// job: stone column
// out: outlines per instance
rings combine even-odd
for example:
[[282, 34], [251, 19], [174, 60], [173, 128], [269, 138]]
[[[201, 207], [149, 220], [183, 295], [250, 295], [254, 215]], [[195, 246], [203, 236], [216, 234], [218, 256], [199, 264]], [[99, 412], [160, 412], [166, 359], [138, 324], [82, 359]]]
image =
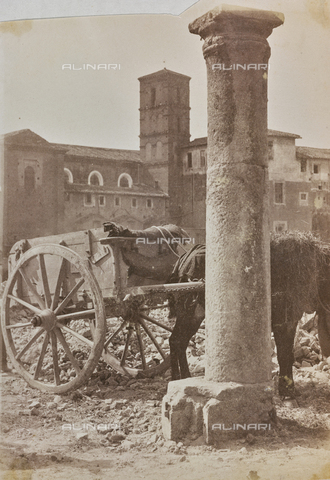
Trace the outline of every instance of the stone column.
[[261, 431], [270, 429], [274, 413], [272, 398], [271, 365], [270, 272], [270, 255], [268, 201], [267, 134], [267, 80], [270, 49], [267, 40], [273, 28], [283, 24], [283, 14], [239, 7], [223, 6], [212, 10], [189, 25], [190, 32], [200, 35], [204, 40], [203, 51], [207, 66], [208, 84], [208, 147], [206, 229], [206, 365], [205, 379], [195, 378], [171, 382], [163, 402], [163, 430], [165, 437], [176, 440], [195, 437], [203, 433], [206, 443], [215, 443], [221, 438], [246, 434], [246, 430]]
[[271, 348], [270, 295], [270, 259], [268, 205], [267, 134], [267, 67], [270, 51], [267, 39], [273, 28], [283, 24], [283, 16], [277, 13], [222, 5], [189, 24], [190, 33], [198, 34], [204, 39], [203, 52], [207, 65], [208, 87], [208, 146], [206, 232], [206, 379], [219, 382], [263, 383], [271, 380]]

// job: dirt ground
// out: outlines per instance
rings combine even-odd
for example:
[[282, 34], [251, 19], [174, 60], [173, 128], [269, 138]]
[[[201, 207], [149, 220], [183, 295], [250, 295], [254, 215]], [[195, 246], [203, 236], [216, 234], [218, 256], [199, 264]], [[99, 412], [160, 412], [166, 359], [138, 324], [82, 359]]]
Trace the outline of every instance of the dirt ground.
[[269, 431], [257, 437], [250, 432], [245, 439], [225, 441], [216, 448], [203, 445], [200, 437], [186, 444], [163, 440], [161, 428], [161, 401], [167, 389], [169, 374], [152, 379], [129, 380], [113, 372], [105, 385], [103, 373], [108, 367], [100, 361], [98, 368], [86, 386], [70, 394], [60, 396], [43, 392], [30, 388], [16, 373], [2, 374], [1, 435], [1, 478], [5, 480], [65, 480], [141, 479], [160, 480], [169, 478], [186, 480], [313, 480], [330, 479], [330, 392], [329, 371], [319, 371], [312, 367], [296, 370], [295, 378], [298, 394], [296, 401], [283, 401], [276, 396], [277, 421]]

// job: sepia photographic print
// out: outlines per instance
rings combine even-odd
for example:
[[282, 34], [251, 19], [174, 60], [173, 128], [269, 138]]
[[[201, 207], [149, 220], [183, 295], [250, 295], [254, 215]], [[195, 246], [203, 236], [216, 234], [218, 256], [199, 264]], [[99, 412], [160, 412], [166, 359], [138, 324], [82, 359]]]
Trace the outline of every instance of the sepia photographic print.
[[330, 0], [227, 0], [226, 4], [211, 0], [170, 2], [96, 2], [89, 5], [41, 6], [40, 2], [14, 9], [7, 3], [0, 17], [1, 109], [0, 203], [1, 417], [0, 470], [3, 480], [76, 479], [292, 480], [330, 480]]

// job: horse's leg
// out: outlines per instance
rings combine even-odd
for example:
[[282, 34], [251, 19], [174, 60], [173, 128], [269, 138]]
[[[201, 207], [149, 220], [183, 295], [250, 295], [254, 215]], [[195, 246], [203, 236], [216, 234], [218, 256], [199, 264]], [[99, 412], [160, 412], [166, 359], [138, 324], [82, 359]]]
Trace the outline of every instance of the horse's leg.
[[9, 369], [7, 363], [7, 358], [6, 349], [2, 335], [2, 333], [0, 330], [0, 351], [1, 349], [0, 356], [0, 368], [1, 372], [5, 372], [9, 371]]
[[[169, 339], [170, 352], [171, 366], [171, 374], [172, 380], [176, 380], [180, 379], [179, 360], [178, 355], [178, 351], [180, 347], [180, 331], [178, 327], [177, 329], [177, 322], [174, 327], [173, 331]], [[178, 323], [178, 319], [177, 317], [177, 321]]]
[[195, 335], [199, 328], [203, 320], [205, 315], [205, 311], [203, 307], [198, 303], [194, 309], [193, 317], [190, 320], [188, 316], [184, 321], [185, 328], [181, 330], [181, 337], [180, 348], [178, 352], [178, 356], [181, 376], [182, 379], [187, 378], [191, 376], [187, 359], [186, 352], [189, 342], [193, 335]]
[[330, 356], [330, 315], [329, 311], [326, 311], [323, 307], [319, 307], [317, 311], [318, 319], [318, 333], [319, 341], [322, 353], [324, 357]]
[[294, 362], [294, 353], [293, 355], [294, 339], [299, 315], [294, 315], [293, 311], [287, 311], [287, 306], [285, 301], [280, 302], [272, 302], [272, 329], [274, 333], [275, 341], [277, 349], [277, 356], [280, 369], [279, 374], [279, 395], [293, 397], [294, 395], [294, 387], [292, 367]]

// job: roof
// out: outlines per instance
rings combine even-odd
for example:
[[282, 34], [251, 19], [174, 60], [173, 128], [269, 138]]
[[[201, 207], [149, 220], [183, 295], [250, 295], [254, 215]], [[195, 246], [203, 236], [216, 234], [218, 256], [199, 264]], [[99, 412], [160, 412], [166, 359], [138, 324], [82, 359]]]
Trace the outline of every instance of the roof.
[[159, 188], [144, 184], [133, 184], [131, 188], [119, 187], [117, 185], [105, 186], [100, 186], [96, 187], [92, 185], [80, 184], [74, 184], [68, 183], [64, 186], [66, 191], [85, 192], [89, 192], [103, 194], [113, 194], [136, 195], [164, 197], [169, 197], [164, 191]]
[[[268, 136], [277, 137], [297, 138], [301, 138], [300, 136], [295, 134], [284, 132], [268, 129]], [[184, 148], [187, 148], [199, 146], [206, 146], [207, 144], [207, 138], [209, 137], [198, 137], [200, 138], [196, 138], [190, 142], [189, 143], [189, 144], [184, 146]]]
[[307, 157], [313, 159], [325, 159], [330, 160], [330, 149], [324, 149], [311, 147], [307, 147], [297, 146], [296, 149], [297, 155], [303, 157]]
[[207, 144], [207, 137], [199, 137], [201, 138], [197, 138], [190, 142], [189, 141], [189, 145], [187, 145], [187, 147], [202, 146], [202, 145], [206, 146]]
[[290, 133], [284, 132], [268, 129], [268, 136], [280, 137], [284, 137], [295, 138], [297, 139], [302, 137], [298, 135]]
[[61, 144], [53, 143], [52, 146], [61, 148], [66, 150], [66, 155], [74, 157], [82, 157], [95, 158], [107, 160], [138, 162], [141, 162], [139, 150], [116, 149], [84, 146], [73, 145], [67, 144]]
[[143, 79], [152, 78], [158, 76], [163, 76], [167, 74], [173, 75], [185, 78], [190, 80], [192, 78], [186, 75], [176, 72], [172, 71], [165, 68], [164, 69], [147, 75], [142, 76], [138, 78], [139, 81]]
[[117, 149], [85, 146], [55, 143], [51, 143], [29, 129], [23, 129], [21, 130], [15, 131], [3, 134], [1, 138], [7, 143], [15, 145], [20, 145], [38, 147], [46, 147], [59, 150], [64, 153], [73, 157], [83, 157], [99, 159], [119, 161], [122, 162], [126, 161], [133, 162], [141, 162], [139, 150]]
[[2, 139], [7, 143], [10, 143], [20, 145], [25, 145], [42, 146], [51, 147], [50, 143], [42, 137], [35, 133], [29, 129], [24, 129], [7, 133], [1, 135]]

